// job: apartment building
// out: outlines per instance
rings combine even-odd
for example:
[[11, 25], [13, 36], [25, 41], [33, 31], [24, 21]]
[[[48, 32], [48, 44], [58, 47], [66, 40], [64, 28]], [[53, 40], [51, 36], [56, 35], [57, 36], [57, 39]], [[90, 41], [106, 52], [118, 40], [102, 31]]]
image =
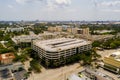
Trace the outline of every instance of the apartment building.
[[91, 43], [92, 42], [81, 39], [77, 39], [65, 38], [57, 38], [59, 39], [44, 40], [42, 41], [38, 40], [34, 40], [32, 44], [32, 49], [37, 52], [39, 56], [41, 59], [44, 58], [48, 61], [51, 60], [58, 60], [62, 57], [66, 58], [71, 56], [77, 53], [81, 53], [81, 52], [90, 50], [92, 46], [91, 47]]

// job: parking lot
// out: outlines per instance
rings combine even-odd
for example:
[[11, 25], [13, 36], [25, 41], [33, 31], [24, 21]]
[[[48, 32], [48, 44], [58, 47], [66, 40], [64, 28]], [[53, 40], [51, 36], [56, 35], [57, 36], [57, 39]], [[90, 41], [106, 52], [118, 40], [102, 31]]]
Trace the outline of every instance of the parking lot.
[[100, 68], [96, 70], [99, 71], [97, 72], [103, 73], [108, 75], [116, 80], [120, 80], [120, 78], [118, 78], [119, 75], [113, 73], [108, 71], [101, 68]]
[[51, 69], [45, 69], [43, 68], [41, 73], [37, 74], [38, 73], [32, 73], [32, 76], [31, 74], [28, 80], [67, 80], [68, 76], [69, 76], [73, 73], [76, 73], [83, 69], [84, 68], [80, 66], [80, 63], [76, 63], [71, 65], [60, 67], [61, 68]]

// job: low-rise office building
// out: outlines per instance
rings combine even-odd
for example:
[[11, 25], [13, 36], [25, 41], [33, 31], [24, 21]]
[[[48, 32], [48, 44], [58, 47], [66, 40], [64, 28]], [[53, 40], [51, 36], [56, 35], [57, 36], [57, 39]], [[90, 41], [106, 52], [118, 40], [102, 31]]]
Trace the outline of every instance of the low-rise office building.
[[36, 35], [23, 35], [19, 36], [16, 36], [12, 38], [13, 42], [17, 43], [15, 44], [26, 43], [31, 43], [32, 40], [40, 39], [40, 37]]
[[53, 33], [45, 32], [37, 35], [33, 34], [35, 35], [28, 35], [14, 36], [12, 39], [12, 41], [17, 44], [26, 43], [31, 43], [33, 39], [34, 40], [39, 40], [46, 39], [44, 40], [49, 39], [51, 39], [56, 37], [60, 34], [56, 33]]
[[89, 36], [89, 39], [92, 41], [102, 41], [111, 39], [115, 37], [115, 35], [93, 35]]
[[32, 49], [37, 52], [39, 56], [41, 59], [44, 58], [45, 58], [45, 60], [49, 62], [49, 60], [58, 60], [62, 57], [66, 58], [76, 54], [77, 53], [81, 53], [81, 52], [90, 50], [92, 46], [91, 47], [91, 43], [92, 42], [81, 39], [77, 39], [65, 38], [57, 38], [59, 39], [44, 40], [42, 41], [38, 40], [34, 40], [32, 43]]
[[44, 31], [44, 33], [37, 35], [40, 37], [41, 37], [42, 40], [53, 39], [53, 38], [57, 38], [59, 34], [59, 31], [58, 33], [56, 32], [52, 33], [50, 32]]
[[108, 57], [105, 57], [103, 61], [104, 63], [104, 68], [115, 73], [119, 73], [120, 75], [120, 52], [114, 52], [113, 54]]
[[7, 27], [6, 31], [8, 32], [12, 32], [16, 31], [17, 32], [24, 31], [24, 29], [25, 28], [21, 27], [9, 28]]

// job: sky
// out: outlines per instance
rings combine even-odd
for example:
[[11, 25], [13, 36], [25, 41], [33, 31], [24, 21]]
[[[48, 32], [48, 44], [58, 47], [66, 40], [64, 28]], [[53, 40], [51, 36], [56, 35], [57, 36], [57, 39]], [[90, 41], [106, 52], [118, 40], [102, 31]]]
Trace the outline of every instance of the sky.
[[80, 21], [84, 20], [88, 21], [105, 20], [120, 20], [120, 0], [0, 0], [0, 20], [8, 20], [6, 21], [13, 20], [13, 21], [20, 20], [39, 20], [56, 21], [67, 21], [71, 20], [76, 21], [74, 20]]

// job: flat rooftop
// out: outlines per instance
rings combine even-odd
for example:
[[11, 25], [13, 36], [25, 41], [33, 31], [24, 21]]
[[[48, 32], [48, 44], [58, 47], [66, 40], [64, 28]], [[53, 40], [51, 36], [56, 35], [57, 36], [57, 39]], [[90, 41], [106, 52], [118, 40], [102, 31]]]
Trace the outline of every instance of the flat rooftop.
[[111, 55], [120, 56], [120, 51], [119, 51], [112, 53], [113, 54]]
[[108, 58], [112, 57], [113, 59], [120, 62], [120, 51], [118, 51], [113, 53], [108, 57]]
[[25, 76], [26, 73], [28, 73], [24, 70], [16, 72], [14, 74], [15, 79], [18, 80], [24, 80]]
[[35, 45], [45, 50], [46, 51], [53, 52], [57, 52], [63, 50], [71, 49], [72, 48], [76, 48], [77, 47], [87, 45], [92, 43], [89, 41], [87, 41], [82, 39], [78, 39], [64, 38], [58, 38], [58, 39], [44, 40], [45, 41], [35, 40], [33, 41], [34, 45]]
[[[0, 73], [0, 80], [8, 80], [8, 78], [13, 78], [12, 77], [12, 76], [9, 70], [7, 69], [3, 69], [5, 70], [1, 70]], [[13, 79], [11, 79], [11, 80], [12, 80]]]
[[[120, 68], [120, 50], [118, 49], [115, 50], [115, 52], [112, 52], [112, 54], [108, 56], [104, 57], [103, 62], [104, 62], [104, 64], [109, 64], [109, 66], [111, 65], [112, 66]], [[114, 51], [114, 50], [113, 51]]]

